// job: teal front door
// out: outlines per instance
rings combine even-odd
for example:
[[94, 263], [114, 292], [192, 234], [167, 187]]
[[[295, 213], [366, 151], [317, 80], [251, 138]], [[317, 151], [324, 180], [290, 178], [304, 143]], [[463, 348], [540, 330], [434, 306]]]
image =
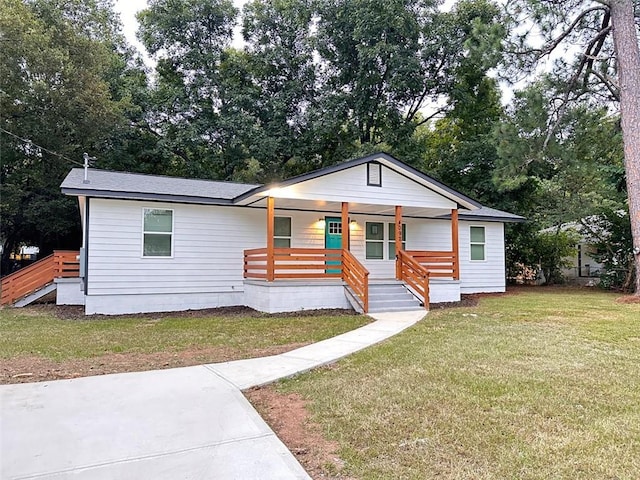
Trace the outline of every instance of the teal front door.
[[[334, 249], [341, 250], [342, 246], [342, 225], [341, 218], [337, 217], [325, 217], [325, 249]], [[326, 265], [339, 265], [341, 261], [337, 260], [335, 261], [326, 261]], [[340, 273], [341, 269], [327, 269], [325, 273]]]

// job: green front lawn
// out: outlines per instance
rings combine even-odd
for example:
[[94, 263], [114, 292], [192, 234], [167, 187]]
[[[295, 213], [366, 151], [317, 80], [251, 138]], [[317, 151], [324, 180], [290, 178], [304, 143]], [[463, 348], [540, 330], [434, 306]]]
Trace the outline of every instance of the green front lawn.
[[148, 353], [223, 348], [227, 357], [242, 358], [266, 348], [314, 342], [340, 334], [368, 323], [367, 317], [357, 315], [279, 316], [239, 314], [220, 315], [192, 312], [188, 315], [171, 316], [163, 315], [152, 315], [117, 317], [99, 317], [64, 319], [57, 317], [55, 308], [0, 308], [0, 358], [7, 360], [23, 356], [35, 356], [58, 361], [96, 357], [107, 354], [144, 354]]
[[616, 295], [590, 290], [526, 289], [512, 295], [483, 298], [477, 307], [432, 311], [423, 322], [382, 344], [351, 356], [331, 368], [316, 371], [277, 384], [282, 393], [296, 392], [309, 401], [308, 408], [328, 439], [337, 441], [347, 476], [362, 479], [638, 479], [640, 470], [640, 304], [616, 304]]

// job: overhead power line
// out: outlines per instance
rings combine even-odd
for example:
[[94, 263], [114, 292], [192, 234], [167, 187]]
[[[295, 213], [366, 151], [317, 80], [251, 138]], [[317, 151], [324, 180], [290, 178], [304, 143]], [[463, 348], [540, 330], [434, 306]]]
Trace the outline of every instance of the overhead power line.
[[28, 139], [23, 138], [1, 127], [0, 126], [0, 131], [1, 131], [27, 144], [32, 145], [46, 152], [61, 158], [78, 166], [84, 167], [84, 164], [69, 158], [64, 155], [41, 146]]

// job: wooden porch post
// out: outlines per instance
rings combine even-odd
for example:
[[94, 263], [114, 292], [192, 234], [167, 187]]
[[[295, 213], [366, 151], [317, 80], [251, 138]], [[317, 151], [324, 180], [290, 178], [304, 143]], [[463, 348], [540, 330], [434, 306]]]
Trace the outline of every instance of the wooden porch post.
[[342, 202], [341, 215], [341, 224], [342, 228], [341, 239], [341, 249], [342, 247], [341, 261], [342, 265], [341, 266], [342, 280], [345, 281], [346, 279], [345, 263], [344, 260], [345, 254], [344, 252], [349, 250], [349, 233], [350, 235], [348, 220], [348, 202]]
[[453, 276], [454, 280], [459, 280], [460, 276], [459, 267], [459, 234], [458, 213], [458, 209], [452, 209], [451, 214], [452, 241], [453, 265]]
[[274, 281], [274, 197], [267, 197], [267, 259], [266, 263], [267, 271], [267, 281]]
[[342, 250], [349, 250], [349, 235], [348, 212], [348, 202], [342, 202], [341, 218], [342, 228]]
[[399, 257], [399, 253], [402, 248], [402, 206], [395, 206], [395, 240], [396, 262], [396, 279], [401, 280], [401, 267]]

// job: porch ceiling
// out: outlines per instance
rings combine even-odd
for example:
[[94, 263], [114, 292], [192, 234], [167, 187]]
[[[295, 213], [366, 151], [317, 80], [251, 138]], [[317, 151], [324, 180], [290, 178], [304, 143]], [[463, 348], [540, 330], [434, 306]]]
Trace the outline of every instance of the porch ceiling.
[[[326, 213], [341, 214], [341, 202], [329, 201], [275, 198], [275, 210], [311, 211], [321, 213]], [[376, 215], [395, 216], [395, 205], [381, 205], [357, 203], [349, 202], [349, 214]], [[424, 208], [403, 206], [402, 213], [404, 217], [410, 217], [431, 218], [450, 213], [450, 210], [439, 208]], [[251, 204], [252, 207], [261, 207], [266, 208], [267, 202], [265, 197]]]

